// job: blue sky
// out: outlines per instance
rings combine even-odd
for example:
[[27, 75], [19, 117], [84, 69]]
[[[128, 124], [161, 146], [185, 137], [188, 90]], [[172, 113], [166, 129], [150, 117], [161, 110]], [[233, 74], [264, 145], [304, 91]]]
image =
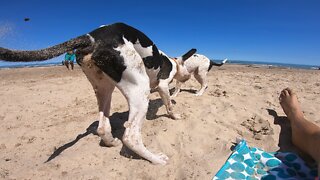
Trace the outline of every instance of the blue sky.
[[[316, 65], [320, 65], [320, 1], [312, 0], [212, 0], [173, 1], [163, 0], [158, 1], [130, 0], [117, 1], [111, 0], [82, 0], [72, 1], [56, 0], [52, 1], [36, 0], [11, 0], [1, 2], [0, 27], [0, 46], [15, 49], [36, 49], [43, 48], [60, 43], [83, 34], [87, 33], [103, 24], [110, 24], [116, 22], [124, 22], [139, 29], [152, 39], [158, 47], [170, 56], [178, 56], [192, 48], [197, 48], [199, 53], [203, 54], [212, 59], [222, 59], [260, 61]], [[28, 22], [23, 21], [25, 17], [31, 18]]]

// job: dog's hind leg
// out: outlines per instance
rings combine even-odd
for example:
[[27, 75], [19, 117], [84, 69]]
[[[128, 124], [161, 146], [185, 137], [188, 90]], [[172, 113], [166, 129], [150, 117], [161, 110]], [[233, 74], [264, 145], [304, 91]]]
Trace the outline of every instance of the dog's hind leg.
[[142, 58], [129, 42], [126, 42], [126, 44], [122, 46], [119, 46], [116, 50], [120, 52], [120, 56], [123, 57], [126, 68], [123, 72], [121, 79], [116, 85], [125, 97], [127, 100], [129, 107], [129, 114], [128, 121], [124, 125], [125, 129], [126, 128], [122, 139], [124, 144], [131, 150], [143, 158], [150, 161], [154, 164], [166, 164], [168, 157], [162, 153], [158, 154], [154, 154], [147, 149], [144, 145], [142, 139], [141, 131], [143, 123], [146, 118], [148, 107], [149, 99], [148, 101], [148, 96], [150, 93], [150, 81], [145, 68]]
[[115, 87], [115, 83], [105, 74], [94, 64], [91, 58], [91, 55], [87, 55], [81, 60], [82, 64], [81, 67], [83, 71], [87, 77], [93, 87], [97, 99], [99, 111], [99, 124], [97, 130], [98, 135], [99, 135], [106, 146], [116, 146], [122, 143], [118, 138], [113, 138], [111, 131], [111, 127], [109, 119], [111, 102], [112, 93], [113, 93]]
[[109, 84], [102, 86], [100, 85], [96, 92], [96, 94], [99, 106], [99, 113], [100, 115], [99, 120], [99, 124], [97, 130], [97, 132], [106, 146], [116, 146], [122, 143], [121, 142], [118, 138], [113, 138], [113, 136], [111, 132], [111, 126], [109, 118], [110, 112], [111, 103], [112, 93], [114, 89], [115, 85], [109, 83], [113, 83], [111, 82], [107, 83]]
[[127, 75], [123, 75], [122, 80], [117, 85], [126, 98], [128, 102], [129, 108], [129, 116], [128, 120], [124, 125], [126, 129], [123, 136], [123, 142], [126, 146], [137, 154], [155, 164], [160, 164], [165, 165], [169, 157], [163, 154], [154, 154], [147, 149], [144, 145], [142, 140], [141, 131], [142, 126], [145, 119], [148, 108], [148, 96], [150, 92], [149, 79], [145, 72], [141, 74], [140, 73], [146, 70], [143, 69], [139, 70], [141, 72], [133, 72], [134, 74], [130, 73], [129, 67], [124, 74], [128, 73]]
[[208, 84], [207, 83], [207, 79], [206, 77], [207, 73], [205, 72], [198, 72], [200, 71], [194, 73], [194, 75], [195, 79], [200, 83], [201, 87], [196, 93], [195, 95], [197, 96], [201, 96], [204, 92], [206, 89]]
[[180, 91], [182, 83], [177, 80], [176, 79], [176, 83], [175, 90], [171, 96], [172, 97], [176, 97], [177, 95]]
[[169, 84], [168, 79], [164, 79], [166, 80], [161, 80], [160, 79], [159, 84], [157, 89], [159, 93], [166, 108], [168, 115], [173, 119], [180, 119], [180, 115], [178, 114], [174, 114], [173, 111], [173, 107], [171, 101], [169, 89]]

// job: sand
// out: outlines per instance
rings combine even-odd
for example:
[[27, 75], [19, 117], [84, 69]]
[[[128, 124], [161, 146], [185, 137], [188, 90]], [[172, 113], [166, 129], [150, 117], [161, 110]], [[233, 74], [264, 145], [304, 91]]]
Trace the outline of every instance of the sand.
[[[228, 64], [218, 68], [213, 68], [208, 75], [209, 86], [206, 92], [200, 97], [194, 96], [194, 90], [199, 89], [199, 84], [193, 78], [182, 86], [182, 91], [175, 99], [174, 111], [181, 114], [182, 120], [173, 120], [168, 118], [164, 107], [158, 93], [152, 93], [150, 97], [149, 112], [143, 126], [143, 136], [144, 144], [153, 152], [162, 152], [168, 155], [170, 159], [166, 166], [155, 166], [131, 153], [122, 145], [110, 148], [103, 146], [95, 132], [97, 125], [98, 112], [96, 100], [92, 87], [78, 66], [74, 71], [69, 71], [64, 67], [47, 67], [8, 69], [0, 69], [0, 123], [0, 179], [180, 179], [211, 179], [220, 168], [228, 157], [237, 137], [241, 137], [247, 140], [249, 146], [259, 147], [267, 151], [288, 150], [295, 150], [290, 141], [290, 129], [278, 101], [278, 96], [281, 90], [286, 87], [292, 87], [298, 94], [306, 118], [320, 125], [320, 117], [317, 112], [320, 108], [320, 71], [314, 70], [304, 70], [261, 67], [252, 67]], [[123, 97], [117, 89], [113, 94], [111, 122], [115, 136], [120, 138], [124, 131], [123, 124], [128, 118], [128, 105]]]

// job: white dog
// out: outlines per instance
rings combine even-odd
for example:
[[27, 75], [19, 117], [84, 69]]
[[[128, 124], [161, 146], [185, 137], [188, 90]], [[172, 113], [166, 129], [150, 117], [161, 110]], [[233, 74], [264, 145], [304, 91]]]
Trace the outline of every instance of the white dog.
[[[169, 84], [172, 80], [177, 70], [175, 61], [159, 51], [155, 44], [142, 32], [132, 27], [122, 23], [117, 23], [106, 26], [102, 26], [85, 35], [83, 35], [60, 44], [45, 49], [34, 51], [19, 51], [6, 49], [0, 47], [0, 59], [7, 61], [41, 61], [58, 56], [70, 50], [76, 49], [77, 62], [81, 67], [83, 71], [92, 85], [96, 95], [99, 109], [99, 123], [97, 132], [103, 141], [107, 146], [115, 146], [121, 143], [121, 141], [113, 137], [109, 120], [112, 93], [116, 87], [120, 90], [127, 100], [129, 107], [129, 115], [128, 120], [124, 125], [126, 129], [122, 139], [123, 143], [130, 149], [142, 157], [155, 164], [166, 164], [168, 157], [162, 153], [156, 154], [152, 153], [144, 146], [141, 135], [142, 124], [145, 119], [148, 107], [150, 88], [156, 88], [160, 95], [166, 108], [167, 112], [172, 119], [178, 119], [177, 115], [173, 113], [169, 91]], [[182, 62], [194, 54], [196, 50], [192, 50], [180, 58]]]
[[176, 61], [177, 65], [177, 72], [174, 77], [176, 80], [176, 85], [175, 90], [172, 95], [172, 97], [175, 97], [180, 92], [181, 86], [182, 83], [185, 82], [190, 79], [192, 74], [193, 74], [196, 80], [200, 83], [201, 87], [196, 93], [196, 96], [201, 96], [204, 92], [208, 85], [207, 82], [207, 74], [212, 67], [215, 66], [221, 66], [226, 63], [227, 59], [223, 60], [222, 63], [215, 63], [205, 56], [200, 54], [195, 54], [188, 58], [171, 58]]

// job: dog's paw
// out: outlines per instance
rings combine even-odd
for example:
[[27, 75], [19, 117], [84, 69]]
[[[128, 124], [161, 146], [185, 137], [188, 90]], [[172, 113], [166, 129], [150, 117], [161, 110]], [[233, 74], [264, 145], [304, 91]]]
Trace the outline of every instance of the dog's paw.
[[194, 95], [196, 96], [200, 96], [204, 93], [202, 92], [198, 92]]
[[103, 140], [104, 145], [108, 147], [115, 147], [120, 145], [121, 143], [122, 145], [122, 141], [117, 138], [115, 138], [111, 141], [106, 141], [108, 142], [104, 141]]
[[111, 142], [113, 146], [117, 146], [122, 144], [122, 141], [117, 138], [113, 138], [115, 139]]
[[169, 97], [173, 98], [176, 97], [178, 93], [175, 93], [175, 92]]
[[170, 117], [175, 120], [177, 120], [181, 119], [181, 115], [179, 114], [171, 114]]
[[159, 165], [157, 164], [162, 165], [166, 165], [168, 160], [169, 160], [168, 156], [164, 155], [166, 154], [160, 153], [156, 155], [155, 154], [154, 161], [153, 159], [152, 164]]

